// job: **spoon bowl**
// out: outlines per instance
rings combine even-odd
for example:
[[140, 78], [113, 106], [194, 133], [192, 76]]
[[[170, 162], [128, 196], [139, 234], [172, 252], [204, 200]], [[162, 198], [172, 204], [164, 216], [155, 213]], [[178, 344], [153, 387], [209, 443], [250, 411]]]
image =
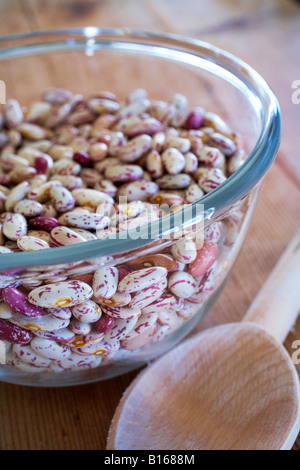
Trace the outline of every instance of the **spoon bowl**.
[[241, 322], [222, 325], [204, 331], [185, 341], [142, 371], [125, 392], [115, 413], [108, 436], [107, 449], [181, 450], [290, 450], [300, 430], [300, 391], [298, 374], [290, 357], [282, 344], [298, 315], [300, 304], [300, 230], [282, 256]]
[[289, 448], [295, 441], [299, 428], [299, 386], [296, 372], [286, 351], [260, 326], [250, 323], [239, 323], [219, 326], [203, 332], [178, 347], [140, 373], [127, 391], [120, 403], [111, 428], [108, 449], [145, 449], [157, 450], [178, 449], [182, 450], [265, 449]]

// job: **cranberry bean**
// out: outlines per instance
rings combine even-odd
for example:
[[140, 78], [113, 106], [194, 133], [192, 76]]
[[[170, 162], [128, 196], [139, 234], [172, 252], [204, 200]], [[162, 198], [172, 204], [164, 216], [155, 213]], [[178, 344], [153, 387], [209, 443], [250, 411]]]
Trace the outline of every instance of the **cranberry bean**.
[[176, 301], [176, 299], [173, 295], [167, 294], [162, 294], [161, 297], [154, 301], [150, 304], [147, 306], [142, 308], [142, 313], [145, 314], [159, 313], [161, 310], [172, 308]]
[[172, 254], [175, 259], [181, 263], [188, 264], [195, 260], [197, 253], [196, 247], [192, 240], [184, 240], [184, 239], [178, 241], [174, 243], [171, 249]]
[[195, 152], [198, 158], [200, 164], [215, 168], [223, 168], [225, 161], [225, 157], [223, 153], [218, 148], [212, 147], [206, 145], [202, 148], [198, 150], [198, 148]]
[[9, 239], [13, 241], [17, 241], [20, 236], [26, 235], [27, 231], [27, 222], [24, 216], [20, 214], [14, 213], [8, 213], [8, 214], [5, 218], [3, 225], [3, 234]]
[[34, 335], [38, 337], [55, 341], [59, 343], [68, 343], [72, 341], [75, 337], [75, 333], [74, 333], [67, 327], [65, 328], [61, 328], [57, 330], [53, 331], [37, 331], [39, 330], [34, 331]]
[[136, 317], [129, 319], [125, 320], [121, 319], [114, 319], [114, 323], [112, 327], [105, 333], [104, 340], [108, 342], [114, 341], [115, 340], [120, 341], [132, 330], [136, 323], [138, 317]]
[[13, 347], [13, 351], [20, 360], [25, 363], [33, 366], [40, 367], [46, 367], [50, 364], [51, 360], [44, 357], [39, 354], [32, 349], [31, 345], [14, 344]]
[[24, 216], [25, 217], [33, 217], [37, 216], [41, 214], [43, 210], [43, 205], [41, 204], [37, 201], [27, 199], [23, 199], [16, 203], [14, 207], [14, 212], [18, 213]]
[[153, 301], [158, 299], [164, 292], [167, 287], [168, 283], [166, 278], [158, 283], [146, 288], [141, 290], [133, 295], [129, 305], [130, 308], [137, 308], [141, 309], [152, 303]]
[[189, 266], [189, 272], [192, 276], [197, 277], [202, 276], [212, 265], [216, 260], [219, 252], [219, 248], [216, 243], [205, 240], [201, 249], [197, 252], [197, 256], [194, 261], [191, 262]]
[[172, 273], [168, 281], [168, 286], [170, 291], [175, 295], [181, 298], [187, 298], [191, 296], [195, 292], [196, 288], [196, 283], [192, 275], [186, 272], [177, 271]]
[[102, 310], [104, 311], [106, 315], [110, 316], [116, 319], [120, 319], [127, 320], [134, 318], [139, 317], [141, 313], [141, 309], [137, 307], [133, 308], [134, 307], [122, 307], [102, 306]]
[[30, 292], [27, 299], [34, 305], [47, 308], [60, 307], [70, 307], [89, 299], [93, 294], [92, 288], [86, 283], [79, 281], [66, 281], [64, 282], [60, 282], [49, 285], [39, 287]]
[[117, 155], [121, 162], [129, 163], [133, 162], [137, 160], [144, 154], [151, 149], [152, 143], [152, 137], [146, 134], [142, 134], [132, 139], [118, 150]]
[[75, 318], [80, 321], [89, 323], [93, 323], [97, 321], [98, 321], [102, 314], [101, 308], [93, 301], [91, 300], [86, 300], [85, 302], [76, 305], [71, 308], [72, 313]]
[[127, 274], [119, 283], [118, 288], [120, 292], [127, 293], [137, 292], [161, 281], [166, 277], [168, 272], [166, 268], [160, 267], [152, 267], [143, 269]]
[[151, 342], [156, 332], [157, 332], [158, 326], [156, 323], [141, 333], [133, 337], [128, 339], [124, 338], [121, 342], [121, 346], [123, 349], [132, 350], [140, 348]]
[[31, 226], [35, 228], [36, 230], [41, 231], [49, 232], [54, 229], [54, 228], [59, 226], [59, 223], [57, 219], [53, 217], [43, 216], [37, 216], [39, 217], [32, 218], [30, 219], [29, 224]]
[[59, 217], [59, 223], [63, 225], [67, 225], [71, 227], [86, 229], [95, 230], [100, 230], [109, 226], [110, 222], [110, 218], [102, 215], [93, 213], [72, 211], [73, 212], [66, 212]]
[[26, 181], [23, 182], [15, 186], [10, 192], [6, 199], [5, 204], [5, 209], [8, 213], [9, 212], [13, 211], [15, 207], [18, 202], [23, 200], [25, 197], [30, 187], [30, 183]]
[[110, 299], [116, 292], [118, 285], [118, 272], [117, 268], [113, 267], [107, 268], [101, 268], [95, 271], [93, 278], [93, 282], [92, 286], [94, 295], [97, 299], [100, 298]]
[[142, 201], [146, 201], [153, 195], [158, 193], [159, 187], [157, 183], [150, 181], [145, 180], [141, 181], [137, 181], [125, 184], [120, 187], [117, 195], [126, 197], [129, 202], [137, 201], [138, 200]]
[[26, 330], [11, 323], [11, 322], [0, 319], [0, 336], [1, 340], [9, 341], [9, 342], [18, 344], [22, 344], [24, 345], [29, 343], [33, 337], [33, 334], [29, 331]]
[[68, 102], [72, 97], [72, 93], [68, 90], [57, 88], [52, 88], [50, 89], [45, 91], [42, 96], [42, 99], [47, 102], [61, 104]]
[[228, 156], [233, 155], [236, 150], [236, 146], [234, 142], [223, 134], [222, 134], [218, 132], [213, 132], [215, 133], [210, 133], [207, 138], [207, 144], [213, 147], [217, 147], [222, 151], [224, 155]]
[[110, 317], [106, 315], [102, 315], [100, 319], [95, 323], [95, 327], [98, 333], [107, 333], [113, 326], [115, 321], [113, 317]]
[[59, 345], [56, 341], [48, 339], [36, 337], [31, 341], [30, 345], [32, 349], [37, 355], [42, 357], [46, 359], [55, 360], [59, 360], [63, 358], [69, 357], [71, 354], [71, 350], [67, 346]]
[[18, 126], [22, 122], [24, 118], [22, 109], [18, 101], [14, 99], [8, 99], [5, 104], [3, 108], [3, 117], [4, 121], [9, 128], [14, 128]]
[[137, 165], [113, 165], [115, 166], [108, 167], [105, 172], [104, 175], [107, 180], [114, 182], [120, 182], [135, 181], [143, 176], [143, 171], [141, 167]]
[[217, 168], [212, 168], [214, 169], [208, 169], [202, 170], [202, 174], [200, 176], [198, 180], [198, 183], [201, 189], [206, 193], [207, 193], [215, 189], [226, 180], [226, 178], [221, 169]]
[[50, 245], [45, 240], [39, 239], [41, 238], [25, 235], [27, 236], [22, 236], [17, 239], [17, 244], [20, 250], [25, 251], [37, 251], [46, 249], [50, 249]]

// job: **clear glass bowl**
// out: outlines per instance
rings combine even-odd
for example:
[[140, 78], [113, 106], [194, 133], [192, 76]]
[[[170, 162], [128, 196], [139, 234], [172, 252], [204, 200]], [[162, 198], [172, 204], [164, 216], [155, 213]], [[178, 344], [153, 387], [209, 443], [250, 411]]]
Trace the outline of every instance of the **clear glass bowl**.
[[[188, 298], [177, 298], [173, 308], [178, 320], [174, 326], [157, 322], [155, 332], [146, 340], [137, 343], [141, 347], [126, 347], [126, 342], [111, 341], [110, 348], [101, 343], [94, 355], [78, 356], [77, 368], [61, 367], [54, 361], [47, 367], [35, 368], [13, 356], [12, 345], [7, 353], [7, 363], [0, 366], [0, 381], [33, 386], [68, 386], [107, 379], [137, 368], [167, 351], [185, 337], [208, 311], [220, 293], [243, 245], [256, 204], [262, 180], [274, 159], [280, 143], [281, 129], [280, 111], [276, 98], [262, 77], [245, 63], [228, 53], [204, 42], [170, 35], [120, 29], [105, 29], [94, 27], [80, 29], [49, 31], [0, 38], [0, 77], [5, 82], [7, 98], [15, 98], [24, 106], [35, 100], [48, 88], [59, 87], [87, 96], [100, 90], [110, 90], [122, 100], [135, 89], [146, 89], [152, 99], [168, 101], [176, 92], [185, 95], [191, 107], [199, 106], [220, 116], [243, 140], [243, 146], [248, 156], [242, 166], [223, 183], [196, 202], [163, 218], [168, 222], [165, 226], [161, 219], [141, 228], [141, 236], [98, 240], [36, 252], [20, 252], [0, 255], [0, 288], [18, 285], [29, 292], [37, 286], [75, 278], [90, 279], [96, 269], [106, 266], [138, 268], [132, 262], [140, 256], [169, 253], [178, 235], [177, 229], [185, 227], [184, 236], [188, 238], [202, 237], [217, 228], [221, 229], [218, 239], [219, 255], [213, 266], [213, 273], [206, 284], [198, 289], [198, 293]], [[31, 324], [26, 327], [34, 333], [40, 328]]]

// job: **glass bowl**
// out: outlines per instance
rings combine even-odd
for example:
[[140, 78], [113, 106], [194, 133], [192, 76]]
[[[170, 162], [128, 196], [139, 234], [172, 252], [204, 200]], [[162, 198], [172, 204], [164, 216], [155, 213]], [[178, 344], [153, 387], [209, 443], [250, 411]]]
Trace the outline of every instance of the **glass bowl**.
[[[139, 367], [163, 354], [184, 338], [210, 309], [221, 291], [243, 245], [255, 207], [263, 179], [274, 159], [280, 143], [281, 129], [280, 111], [276, 98], [262, 77], [249, 66], [229, 53], [204, 42], [177, 36], [122, 29], [87, 28], [39, 32], [0, 38], [0, 76], [8, 98], [15, 98], [25, 109], [31, 103], [39, 100], [44, 91], [51, 88], [67, 89], [74, 94], [88, 96], [104, 90], [114, 93], [120, 101], [127, 100], [133, 90], [146, 90], [150, 99], [168, 102], [175, 96], [184, 95], [192, 109], [200, 107], [205, 110], [204, 133], [217, 132], [230, 133], [242, 147], [247, 158], [226, 180], [188, 205], [184, 204], [141, 226], [139, 231], [129, 228], [127, 232], [108, 238], [101, 238], [74, 245], [55, 247], [48, 250], [0, 254], [0, 292], [7, 288], [17, 289], [28, 297], [37, 289], [65, 286], [64, 282], [78, 283], [84, 291], [76, 300], [81, 306], [85, 301], [85, 290], [94, 289], [93, 297], [86, 296], [96, 305], [105, 325], [96, 329], [95, 317], [90, 323], [76, 316], [66, 290], [55, 304], [56, 313], [43, 305], [43, 317], [29, 318], [12, 308], [8, 314], [3, 298], [0, 307], [0, 322], [6, 326], [16, 325], [32, 339], [27, 345], [15, 344], [2, 334], [6, 348], [5, 363], [0, 366], [0, 381], [25, 385], [51, 387], [76, 385], [111, 378]], [[157, 292], [151, 291], [149, 301], [139, 303], [140, 292], [130, 291], [130, 304], [122, 296], [96, 296], [93, 283], [97, 273], [110, 272], [107, 268], [119, 276], [118, 293], [122, 291], [120, 284], [123, 278], [154, 267]], [[201, 270], [191, 271], [191, 265], [175, 255], [178, 242], [194, 243], [198, 253], [211, 244], [215, 248], [213, 261]], [[193, 272], [193, 291], [171, 288], [170, 282]], [[43, 340], [56, 351], [50, 358], [38, 349]], [[13, 144], [13, 154], [18, 152], [17, 144]], [[88, 127], [82, 125], [82, 136]], [[49, 325], [54, 316], [55, 327]], [[10, 137], [12, 143], [15, 134], [11, 132]], [[35, 339], [35, 349], [31, 346]]]

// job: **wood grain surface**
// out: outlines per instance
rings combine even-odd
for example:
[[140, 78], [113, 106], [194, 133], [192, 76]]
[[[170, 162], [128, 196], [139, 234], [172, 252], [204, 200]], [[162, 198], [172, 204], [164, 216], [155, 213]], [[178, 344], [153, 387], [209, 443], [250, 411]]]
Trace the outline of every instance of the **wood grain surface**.
[[[300, 157], [299, 144], [300, 106], [292, 102], [292, 83], [300, 78], [300, 2], [289, 0], [254, 0], [250, 2], [235, 0], [109, 0], [3, 0], [0, 4], [0, 35], [4, 35], [37, 30], [87, 26], [88, 25], [137, 28], [152, 31], [170, 32], [201, 39], [228, 50], [252, 65], [268, 82], [279, 99], [283, 118], [283, 132], [282, 143], [276, 160], [265, 179], [256, 213], [244, 247], [223, 293], [210, 312], [199, 324], [198, 330], [222, 323], [240, 320], [286, 246], [300, 225]], [[0, 450], [105, 450], [107, 434], [112, 416], [124, 390], [137, 375], [133, 372], [104, 382], [70, 388], [44, 389], [25, 387], [0, 383]], [[300, 339], [300, 318], [286, 340], [285, 346], [292, 355], [292, 344], [295, 339]], [[294, 444], [294, 449], [300, 449], [300, 437]]]

